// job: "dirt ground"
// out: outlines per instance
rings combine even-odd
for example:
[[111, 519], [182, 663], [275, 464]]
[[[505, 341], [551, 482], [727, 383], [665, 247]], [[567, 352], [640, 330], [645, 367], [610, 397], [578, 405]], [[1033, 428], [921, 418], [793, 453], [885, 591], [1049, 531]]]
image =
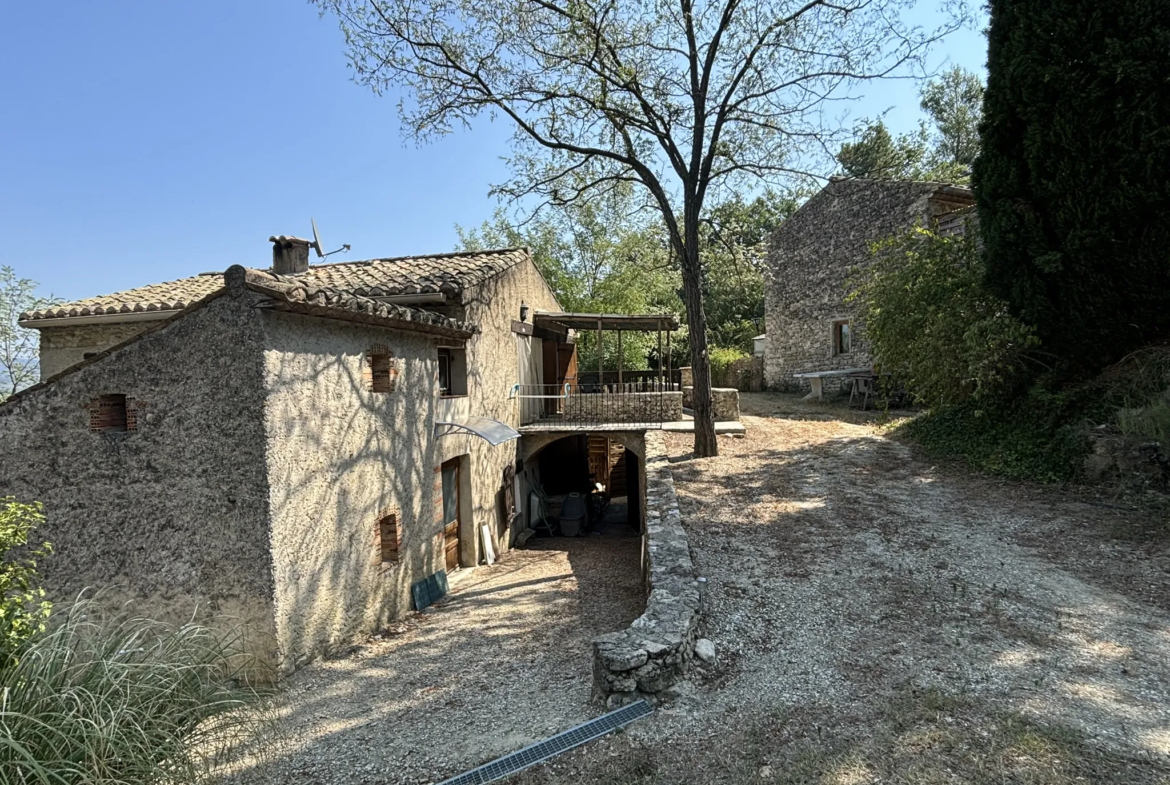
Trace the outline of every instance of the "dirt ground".
[[262, 762], [251, 762], [229, 780], [233, 782], [303, 785], [436, 782], [582, 722], [599, 713], [590, 705], [592, 637], [627, 626], [641, 611], [645, 599], [640, 577], [640, 540], [636, 538], [535, 539], [528, 550], [510, 552], [492, 568], [481, 568], [455, 585], [447, 599], [337, 658], [309, 665], [286, 683], [274, 710], [285, 741]]
[[717, 646], [717, 665], [695, 671], [693, 695], [619, 735], [519, 776], [520, 783], [815, 783], [819, 785], [995, 783], [1170, 783], [1170, 557], [1164, 520], [1102, 504], [1083, 492], [1005, 482], [932, 466], [875, 426], [876, 414], [803, 402], [791, 395], [744, 395], [746, 438], [720, 438], [720, 457], [694, 460], [689, 435], [668, 435], [679, 498], [697, 567], [708, 579], [705, 632]]

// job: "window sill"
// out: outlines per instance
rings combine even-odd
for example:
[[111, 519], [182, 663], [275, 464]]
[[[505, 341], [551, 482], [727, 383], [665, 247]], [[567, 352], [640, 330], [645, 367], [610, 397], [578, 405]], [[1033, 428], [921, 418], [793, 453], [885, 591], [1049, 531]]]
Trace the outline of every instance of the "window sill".
[[452, 399], [467, 398], [469, 394], [441, 394], [438, 396], [442, 399]]

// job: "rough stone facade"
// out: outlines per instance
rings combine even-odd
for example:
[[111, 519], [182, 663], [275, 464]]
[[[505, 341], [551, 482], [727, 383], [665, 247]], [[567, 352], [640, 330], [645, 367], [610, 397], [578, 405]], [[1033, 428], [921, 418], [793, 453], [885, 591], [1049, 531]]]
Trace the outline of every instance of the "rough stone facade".
[[[35, 535], [52, 543], [55, 551], [39, 565], [53, 600], [69, 601], [85, 588], [102, 589], [108, 603], [131, 602], [137, 611], [171, 622], [218, 617], [244, 623], [254, 636], [253, 649], [272, 665], [276, 660], [264, 411], [263, 327], [254, 307], [224, 295], [107, 356], [97, 358], [48, 385], [28, 391], [0, 408], [0, 494], [45, 504], [46, 522]], [[122, 393], [137, 413], [135, 431], [91, 432], [89, 407], [99, 396]]]
[[[512, 323], [519, 319], [521, 301], [534, 310], [558, 311], [561, 306], [533, 263], [527, 261], [464, 291], [460, 304], [442, 310], [449, 315], [479, 325], [481, 331], [466, 343], [468, 377], [466, 405], [470, 414], [494, 419], [519, 429], [519, 409], [509, 395], [515, 384], [536, 384], [542, 380], [543, 366], [540, 339], [512, 332]], [[515, 466], [519, 448], [516, 441], [493, 447], [478, 437], [454, 434], [438, 439], [433, 467], [457, 457], [465, 462], [469, 499], [462, 529], [461, 558], [464, 565], [476, 565], [483, 559], [480, 526], [488, 524], [496, 554], [507, 552], [522, 527], [503, 510], [505, 471]], [[524, 495], [518, 492], [514, 497], [518, 505], [523, 503]]]
[[[809, 389], [808, 380], [793, 378], [795, 373], [870, 366], [873, 360], [860, 323], [858, 305], [844, 302], [849, 292], [848, 279], [852, 272], [869, 264], [871, 259], [870, 244], [906, 231], [917, 224], [927, 225], [932, 218], [969, 206], [974, 200], [969, 190], [935, 183], [834, 179], [780, 226], [771, 237], [766, 274], [766, 319], [765, 380], [769, 389]], [[851, 327], [851, 347], [847, 353], [837, 353], [834, 341], [834, 323], [845, 322]], [[825, 391], [836, 389], [841, 380], [825, 379]]]
[[645, 423], [674, 422], [683, 419], [683, 393], [674, 391], [640, 393], [624, 392], [615, 394], [605, 393], [576, 393], [568, 396], [564, 403], [564, 417], [566, 421], [621, 423]]
[[[47, 521], [42, 533], [57, 549], [45, 565], [46, 583], [56, 599], [69, 599], [84, 587], [115, 588], [115, 599], [133, 600], [140, 612], [178, 622], [196, 610], [219, 623], [245, 622], [257, 638], [252, 649], [282, 673], [357, 638], [410, 609], [410, 584], [444, 567], [439, 466], [450, 457], [460, 460], [460, 561], [470, 567], [481, 561], [481, 525], [488, 525], [498, 553], [511, 544], [514, 522], [503, 505], [506, 470], [515, 466], [519, 445], [514, 440], [495, 447], [471, 435], [434, 436], [437, 412], [459, 411], [519, 425], [509, 389], [541, 378], [539, 340], [511, 332], [523, 300], [533, 309], [559, 310], [555, 299], [529, 258], [457, 293], [435, 311], [479, 325], [479, 333], [456, 339], [430, 333], [428, 320], [394, 329], [375, 325], [380, 305], [366, 300], [353, 320], [340, 320], [337, 298], [309, 293], [297, 314], [271, 299], [241, 268], [209, 299], [160, 322], [147, 322], [139, 338], [85, 361], [0, 406], [0, 494], [45, 502]], [[439, 397], [438, 347], [462, 345], [467, 353], [467, 396]], [[123, 395], [138, 427], [126, 433], [92, 432], [88, 424], [100, 396]], [[366, 389], [366, 356], [373, 345], [389, 351], [401, 368], [393, 394]], [[379, 520], [393, 513], [399, 538], [396, 560], [382, 560]], [[82, 325], [69, 340], [83, 344], [93, 325]]]
[[740, 418], [739, 391], [734, 388], [712, 388], [712, 405], [715, 422], [738, 422]]
[[645, 497], [646, 532], [643, 539], [646, 576], [649, 594], [645, 611], [627, 630], [599, 636], [593, 643], [594, 695], [612, 708], [642, 698], [656, 702], [669, 695], [672, 687], [686, 678], [697, 641], [701, 611], [700, 583], [695, 575], [685, 531], [683, 527], [662, 432], [648, 431], [644, 439], [646, 484]]
[[40, 329], [40, 379], [46, 379], [86, 359], [86, 355], [100, 352], [142, 333], [159, 323], [154, 321], [132, 321], [107, 324], [88, 324], [73, 326], [45, 327]]

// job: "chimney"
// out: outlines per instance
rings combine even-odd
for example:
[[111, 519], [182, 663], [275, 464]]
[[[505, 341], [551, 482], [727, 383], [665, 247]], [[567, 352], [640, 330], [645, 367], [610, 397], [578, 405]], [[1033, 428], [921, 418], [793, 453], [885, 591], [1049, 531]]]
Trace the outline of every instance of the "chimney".
[[289, 236], [281, 235], [268, 238], [273, 244], [273, 260], [272, 271], [278, 275], [294, 275], [306, 272], [309, 268], [309, 250], [312, 244], [310, 240]]

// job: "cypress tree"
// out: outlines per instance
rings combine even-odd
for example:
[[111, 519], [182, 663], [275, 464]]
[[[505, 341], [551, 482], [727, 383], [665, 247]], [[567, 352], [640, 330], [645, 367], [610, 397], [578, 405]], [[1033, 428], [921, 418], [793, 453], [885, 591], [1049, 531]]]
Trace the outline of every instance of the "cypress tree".
[[972, 171], [980, 218], [989, 287], [1008, 301], [1017, 315], [1037, 328], [1044, 349], [1052, 354], [1065, 378], [1091, 373], [1136, 347], [1170, 337], [1170, 0], [990, 0], [988, 79], [980, 134], [982, 151]]

